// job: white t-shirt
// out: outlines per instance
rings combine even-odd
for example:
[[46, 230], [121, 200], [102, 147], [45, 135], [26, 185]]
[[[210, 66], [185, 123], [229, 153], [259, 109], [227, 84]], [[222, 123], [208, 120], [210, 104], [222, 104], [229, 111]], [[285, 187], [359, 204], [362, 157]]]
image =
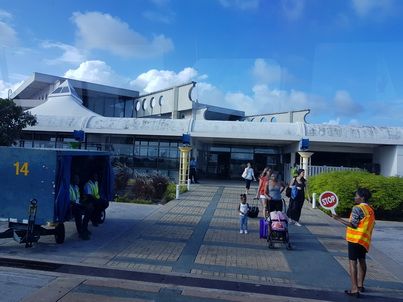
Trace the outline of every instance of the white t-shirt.
[[250, 180], [254, 179], [253, 178], [254, 171], [253, 168], [248, 168], [247, 171], [247, 177], [246, 175], [245, 179]]
[[[249, 211], [248, 204], [246, 203], [244, 204], [240, 203], [240, 211], [243, 212], [239, 214], [242, 216], [245, 216], [248, 212]], [[242, 214], [243, 213], [245, 214]]]

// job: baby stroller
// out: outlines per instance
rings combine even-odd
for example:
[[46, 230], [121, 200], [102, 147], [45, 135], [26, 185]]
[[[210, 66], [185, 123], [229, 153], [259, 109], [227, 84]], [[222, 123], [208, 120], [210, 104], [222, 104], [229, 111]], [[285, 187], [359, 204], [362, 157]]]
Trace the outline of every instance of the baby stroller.
[[274, 247], [274, 242], [281, 242], [285, 244], [287, 250], [291, 250], [291, 246], [289, 242], [288, 223], [288, 218], [285, 213], [285, 201], [282, 198], [283, 206], [283, 210], [284, 212], [280, 211], [270, 211], [269, 206], [269, 214], [267, 219], [268, 221], [268, 232], [267, 237], [268, 247], [273, 250]]

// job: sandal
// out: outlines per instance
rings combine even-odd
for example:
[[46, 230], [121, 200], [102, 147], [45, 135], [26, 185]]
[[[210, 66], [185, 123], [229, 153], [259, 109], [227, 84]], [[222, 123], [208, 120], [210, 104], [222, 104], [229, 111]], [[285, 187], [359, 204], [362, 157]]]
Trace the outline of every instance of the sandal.
[[358, 286], [359, 293], [360, 292], [365, 292], [365, 287], [363, 286]]
[[360, 295], [359, 291], [355, 292], [351, 292], [351, 290], [345, 290], [344, 293], [350, 296], [355, 296], [353, 297], [359, 298], [360, 296]]

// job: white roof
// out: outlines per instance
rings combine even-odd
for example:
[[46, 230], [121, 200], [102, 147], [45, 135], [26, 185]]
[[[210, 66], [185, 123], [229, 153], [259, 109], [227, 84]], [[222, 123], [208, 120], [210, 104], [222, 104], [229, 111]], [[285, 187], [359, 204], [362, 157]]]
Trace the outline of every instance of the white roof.
[[68, 116], [77, 118], [78, 117], [82, 118], [92, 116], [100, 116], [100, 115], [86, 108], [76, 92], [67, 79], [48, 96], [48, 100], [44, 103], [40, 105], [29, 110], [33, 115], [37, 115], [38, 119], [38, 122], [43, 123], [43, 116], [53, 116], [51, 117], [60, 116], [66, 117]]
[[166, 119], [105, 117], [95, 113], [83, 106], [81, 100], [67, 79], [48, 97], [48, 101], [30, 110], [31, 113], [37, 115], [38, 125], [25, 128], [29, 130], [60, 132], [70, 132], [74, 130], [83, 130], [87, 133], [99, 133], [137, 135], [180, 136], [185, 133], [189, 133], [192, 137], [206, 139], [221, 139], [258, 141], [297, 142], [302, 138], [308, 138], [313, 142], [324, 142], [356, 144], [391, 145], [403, 145], [403, 128], [393, 127], [352, 126], [307, 124], [299, 122], [295, 123], [271, 123], [219, 121], [212, 121], [188, 119]]

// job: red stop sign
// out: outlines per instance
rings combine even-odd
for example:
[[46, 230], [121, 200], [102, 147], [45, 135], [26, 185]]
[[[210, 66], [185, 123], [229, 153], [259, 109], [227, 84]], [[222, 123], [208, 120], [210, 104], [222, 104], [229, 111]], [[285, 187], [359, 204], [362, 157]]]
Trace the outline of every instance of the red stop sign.
[[319, 201], [322, 207], [329, 210], [334, 209], [338, 204], [338, 198], [336, 194], [330, 191], [324, 191], [320, 196]]

